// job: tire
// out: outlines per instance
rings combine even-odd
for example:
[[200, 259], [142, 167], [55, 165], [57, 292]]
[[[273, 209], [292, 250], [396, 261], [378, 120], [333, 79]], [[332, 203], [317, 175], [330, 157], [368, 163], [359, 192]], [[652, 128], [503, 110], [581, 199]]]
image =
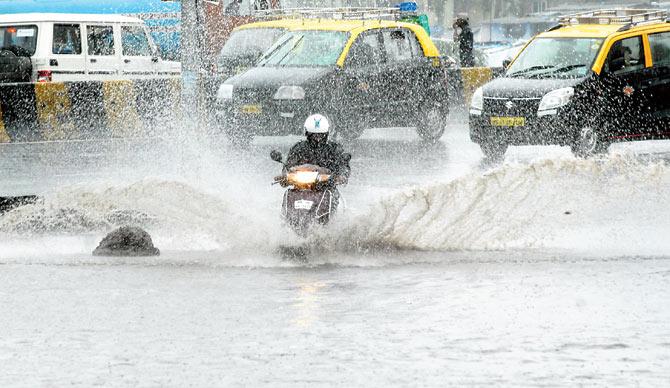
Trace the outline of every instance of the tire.
[[504, 144], [496, 143], [492, 141], [483, 141], [480, 143], [480, 147], [487, 161], [497, 163], [503, 161], [508, 145]]
[[423, 141], [432, 144], [437, 143], [445, 132], [447, 121], [445, 110], [441, 103], [435, 102], [422, 110], [417, 128], [417, 132]]
[[583, 126], [576, 135], [576, 137], [571, 145], [571, 150], [576, 157], [585, 158], [592, 156], [601, 155], [607, 153], [610, 143], [610, 142], [604, 139], [600, 131], [591, 125]]

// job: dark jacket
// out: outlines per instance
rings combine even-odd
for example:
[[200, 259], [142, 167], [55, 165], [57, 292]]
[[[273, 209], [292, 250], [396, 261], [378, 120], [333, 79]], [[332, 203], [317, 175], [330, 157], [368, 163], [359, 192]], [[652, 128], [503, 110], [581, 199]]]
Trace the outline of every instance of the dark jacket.
[[460, 59], [461, 67], [474, 67], [474, 47], [473, 34], [468, 24], [461, 25], [461, 33], [457, 37], [458, 46]]
[[318, 146], [313, 146], [310, 142], [305, 140], [294, 145], [289, 152], [286, 163], [286, 168], [290, 168], [296, 166], [304, 164], [313, 164], [323, 168], [327, 168], [336, 176], [340, 176], [345, 178], [349, 178], [350, 170], [349, 162], [344, 156], [344, 150], [339, 144], [329, 141], [325, 144]]

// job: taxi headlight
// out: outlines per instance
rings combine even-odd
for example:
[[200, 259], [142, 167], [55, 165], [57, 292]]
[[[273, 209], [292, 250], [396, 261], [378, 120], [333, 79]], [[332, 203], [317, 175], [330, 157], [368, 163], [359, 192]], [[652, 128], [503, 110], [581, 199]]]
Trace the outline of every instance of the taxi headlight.
[[274, 95], [274, 99], [281, 100], [300, 100], [305, 98], [305, 92], [303, 88], [299, 86], [281, 86]]
[[483, 90], [480, 86], [474, 93], [471, 100], [470, 113], [480, 115], [482, 110], [483, 110]]
[[229, 84], [221, 84], [217, 92], [217, 100], [224, 100], [231, 99], [233, 98], [233, 94], [234, 86]]
[[560, 107], [567, 105], [574, 94], [574, 88], [570, 87], [565, 88], [557, 89], [550, 92], [545, 95], [542, 99], [539, 106], [538, 111], [539, 112], [551, 110], [554, 110]]

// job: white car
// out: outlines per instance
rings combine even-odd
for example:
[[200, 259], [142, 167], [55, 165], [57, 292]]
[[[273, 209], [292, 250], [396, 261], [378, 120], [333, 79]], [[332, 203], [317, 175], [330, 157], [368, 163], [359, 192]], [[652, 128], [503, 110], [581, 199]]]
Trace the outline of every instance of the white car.
[[11, 48], [31, 58], [32, 66], [31, 82], [51, 82], [94, 80], [116, 80], [173, 76], [180, 75], [180, 62], [164, 61], [158, 55], [158, 51], [142, 19], [116, 15], [27, 13], [0, 15], [0, 48]]

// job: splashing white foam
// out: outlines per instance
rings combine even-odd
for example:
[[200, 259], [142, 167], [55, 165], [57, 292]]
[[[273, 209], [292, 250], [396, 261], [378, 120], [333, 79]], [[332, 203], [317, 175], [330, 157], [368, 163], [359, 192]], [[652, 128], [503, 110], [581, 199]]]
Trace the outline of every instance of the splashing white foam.
[[420, 250], [492, 250], [545, 248], [593, 252], [600, 254], [670, 254], [670, 195], [670, 170], [664, 163], [644, 164], [620, 157], [602, 161], [570, 159], [541, 161], [530, 165], [506, 165], [484, 174], [474, 173], [451, 182], [410, 189], [382, 200], [363, 215], [334, 233], [321, 238], [332, 246], [355, 248], [370, 246], [382, 246]]
[[[309, 243], [327, 256], [352, 250], [399, 249], [430, 251], [548, 249], [566, 250], [607, 255], [670, 255], [670, 168], [663, 163], [644, 164], [621, 156], [601, 161], [569, 159], [539, 161], [530, 165], [507, 164], [486, 173], [475, 172], [452, 181], [408, 189], [381, 199], [358, 216], [340, 216], [330, 227], [315, 234]], [[29, 239], [53, 242], [53, 236], [63, 236], [66, 245], [47, 247], [46, 254], [88, 253], [94, 248], [93, 243], [114, 227], [131, 223], [146, 228], [162, 251], [225, 251], [238, 257], [271, 255], [280, 244], [292, 244], [273, 207], [251, 207], [244, 199], [200, 191], [184, 183], [169, 181], [145, 180], [125, 187], [72, 187], [44, 197], [41, 202], [16, 209], [0, 217], [0, 232], [4, 235], [0, 247], [0, 258], [32, 251], [25, 246]]]

